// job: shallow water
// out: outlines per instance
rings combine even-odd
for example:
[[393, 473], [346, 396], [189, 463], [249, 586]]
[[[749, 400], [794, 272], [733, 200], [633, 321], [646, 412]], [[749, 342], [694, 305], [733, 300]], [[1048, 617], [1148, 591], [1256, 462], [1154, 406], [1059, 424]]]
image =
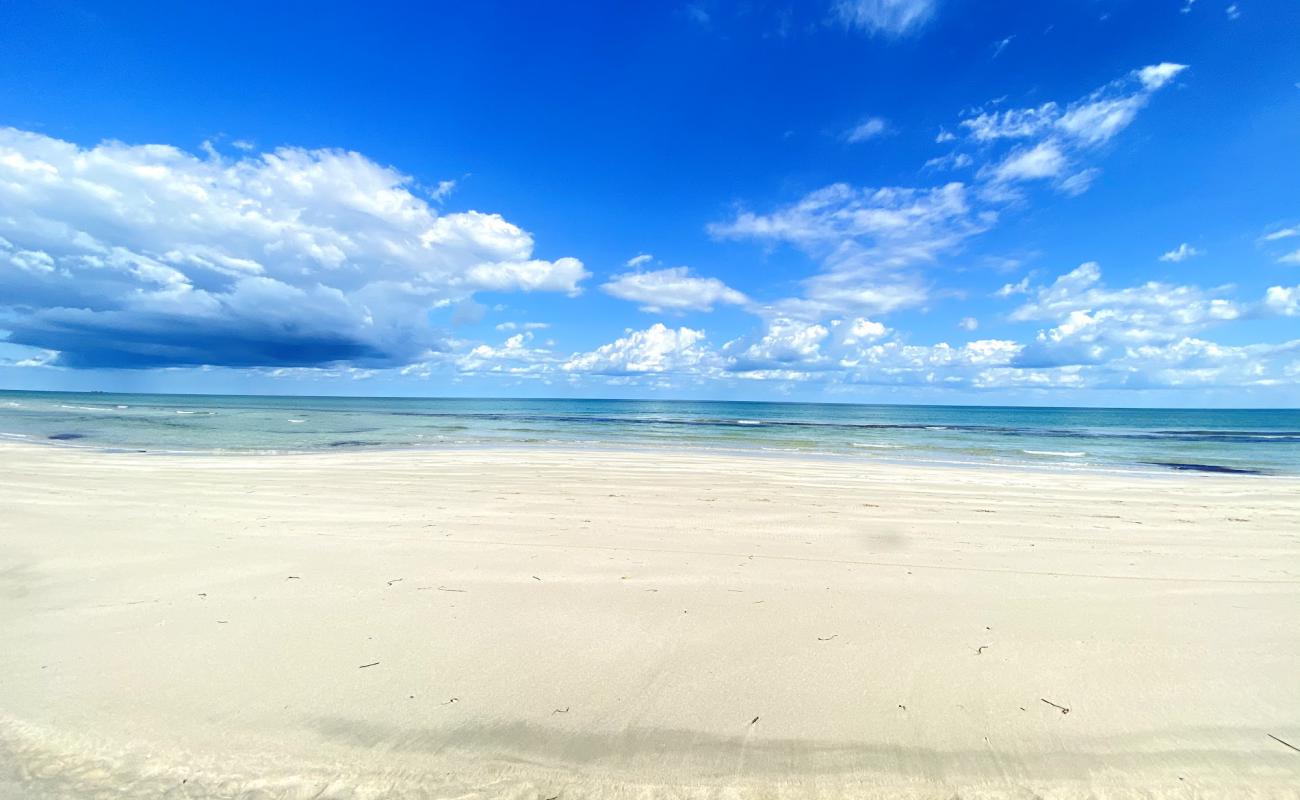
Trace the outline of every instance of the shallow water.
[[84, 447], [174, 451], [294, 452], [324, 450], [454, 447], [490, 445], [655, 446], [832, 454], [868, 460], [901, 460], [1230, 472], [1300, 474], [1300, 410], [1107, 409], [861, 405], [676, 401], [360, 398], [0, 392], [0, 438]]

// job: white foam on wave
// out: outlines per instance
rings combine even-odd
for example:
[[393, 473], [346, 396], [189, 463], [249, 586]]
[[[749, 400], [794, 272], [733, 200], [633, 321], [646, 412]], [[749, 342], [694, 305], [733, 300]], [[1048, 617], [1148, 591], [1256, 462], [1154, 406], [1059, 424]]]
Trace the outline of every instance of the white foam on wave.
[[759, 426], [763, 424], [761, 421], [751, 420], [739, 419], [735, 420], [735, 424], [739, 425], [754, 426]]
[[109, 412], [113, 410], [105, 407], [91, 407], [81, 406], [61, 405], [60, 408], [72, 410], [90, 411], [97, 412]]
[[26, 439], [30, 437], [26, 434], [12, 433], [4, 432], [0, 432], [0, 437], [16, 439]]
[[22, 407], [20, 403], [12, 401], [6, 401], [3, 405], [10, 408], [17, 408]]
[[301, 419], [288, 419], [287, 422], [294, 424], [300, 424], [305, 422], [307, 420]]
[[1081, 457], [1086, 455], [1086, 451], [1045, 451], [1025, 449], [1021, 451], [1026, 454], [1033, 455], [1064, 457]]
[[925, 430], [938, 431], [942, 431], [949, 430], [948, 426], [926, 426]]
[[850, 444], [854, 447], [880, 449], [899, 449], [903, 446], [894, 444], [866, 443], [854, 442]]

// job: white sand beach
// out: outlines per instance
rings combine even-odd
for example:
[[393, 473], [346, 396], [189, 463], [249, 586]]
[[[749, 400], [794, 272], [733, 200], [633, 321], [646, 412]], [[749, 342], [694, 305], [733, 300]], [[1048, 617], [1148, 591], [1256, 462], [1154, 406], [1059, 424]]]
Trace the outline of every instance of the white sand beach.
[[1300, 733], [1300, 479], [1209, 475], [1146, 475], [908, 466], [856, 461], [647, 452], [507, 451], [344, 453], [292, 456], [161, 456], [4, 444], [0, 455], [0, 798], [767, 798], [961, 798], [1300, 797]]

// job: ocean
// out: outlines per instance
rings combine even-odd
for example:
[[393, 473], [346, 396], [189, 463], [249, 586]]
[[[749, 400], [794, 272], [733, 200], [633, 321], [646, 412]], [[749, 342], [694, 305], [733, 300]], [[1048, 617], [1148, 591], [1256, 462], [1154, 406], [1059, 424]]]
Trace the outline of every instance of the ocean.
[[1300, 410], [1212, 410], [870, 405], [792, 403], [536, 399], [443, 399], [120, 394], [0, 391], [0, 439], [112, 450], [279, 453], [365, 449], [449, 448], [494, 446], [679, 448], [820, 455], [869, 461], [1031, 465], [1063, 469], [1180, 470], [1254, 474], [1300, 474]]

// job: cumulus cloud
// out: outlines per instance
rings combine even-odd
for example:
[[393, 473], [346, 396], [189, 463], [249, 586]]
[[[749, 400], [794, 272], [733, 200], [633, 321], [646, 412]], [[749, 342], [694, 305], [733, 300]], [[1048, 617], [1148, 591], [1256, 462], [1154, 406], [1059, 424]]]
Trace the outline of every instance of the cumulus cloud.
[[714, 305], [720, 303], [739, 305], [748, 304], [748, 298], [742, 293], [729, 287], [719, 279], [694, 276], [686, 266], [650, 271], [625, 273], [614, 276], [600, 288], [612, 296], [641, 304], [642, 310], [651, 312], [672, 311], [711, 311]]
[[1265, 296], [1264, 305], [1271, 312], [1277, 315], [1291, 317], [1300, 316], [1300, 285], [1293, 287], [1274, 286], [1268, 289]]
[[937, 4], [936, 0], [837, 0], [833, 7], [834, 15], [843, 26], [875, 34], [898, 36], [916, 31], [932, 17]]
[[673, 329], [657, 323], [643, 330], [626, 330], [625, 336], [588, 352], [572, 355], [561, 367], [565, 372], [619, 376], [695, 371], [713, 361], [717, 357], [706, 345], [704, 331], [683, 327]]
[[1166, 252], [1159, 257], [1159, 261], [1177, 263], [1201, 254], [1203, 252], [1185, 242], [1172, 250]]
[[57, 364], [73, 367], [142, 367], [196, 365], [292, 367], [345, 363], [361, 366], [399, 366], [445, 345], [426, 320], [430, 309], [455, 304], [481, 291], [553, 291], [576, 295], [588, 274], [578, 259], [534, 259], [532, 236], [498, 215], [471, 211], [439, 215], [415, 190], [411, 178], [352, 151], [285, 148], [255, 156], [203, 158], [171, 146], [106, 142], [90, 147], [11, 128], [0, 130], [0, 304], [8, 318], [9, 342], [58, 351]]
[[1056, 324], [1039, 331], [1034, 345], [1025, 351], [1021, 366], [1103, 363], [1125, 347], [1167, 343], [1195, 334], [1210, 326], [1240, 318], [1250, 311], [1249, 307], [1227, 297], [1228, 286], [1208, 290], [1194, 286], [1149, 282], [1136, 286], [1113, 289], [1102, 284], [1100, 266], [1094, 262], [1088, 262], [1057, 278], [1051, 285], [1037, 288], [1030, 300], [1009, 314], [1012, 321], [1045, 321]]

